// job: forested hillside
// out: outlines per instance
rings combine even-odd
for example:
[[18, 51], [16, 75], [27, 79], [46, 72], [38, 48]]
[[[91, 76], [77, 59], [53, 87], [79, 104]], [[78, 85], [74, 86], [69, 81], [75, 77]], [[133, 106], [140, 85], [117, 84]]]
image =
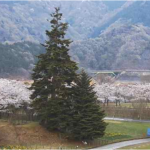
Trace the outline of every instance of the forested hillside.
[[70, 54], [75, 61], [79, 62], [79, 66], [86, 68], [88, 70], [122, 69], [150, 69], [150, 19], [149, 15], [150, 11], [149, 6], [150, 6], [150, 2], [146, 1], [139, 1], [135, 2], [131, 1], [125, 2], [126, 1], [114, 2], [108, 1], [104, 2], [96, 1], [62, 2], [50, 1], [24, 1], [20, 2], [14, 1], [1, 1], [0, 4], [0, 66], [0, 77], [21, 76], [28, 77], [36, 61], [35, 55], [37, 55], [44, 52], [44, 48], [38, 43], [44, 43], [46, 38], [45, 34], [45, 30], [50, 28], [50, 23], [46, 20], [50, 18], [50, 14], [56, 6], [60, 6], [63, 14], [63, 21], [68, 22], [69, 26], [67, 37], [72, 39], [73, 41], [70, 48], [71, 49]]
[[0, 44], [0, 77], [10, 77], [15, 76], [16, 78], [21, 76], [29, 79], [30, 73], [36, 61], [36, 56], [43, 52], [45, 52], [44, 51], [43, 47], [38, 44], [27, 42], [21, 42], [23, 43], [8, 44]]
[[[99, 21], [93, 31], [90, 36], [93, 38], [94, 38], [100, 35], [102, 31], [103, 31], [109, 27], [112, 24], [121, 19], [125, 21], [126, 23], [130, 21], [133, 24], [141, 23], [145, 26], [146, 26], [150, 27], [150, 19], [149, 15], [150, 11], [149, 6], [150, 8], [150, 2], [148, 1], [128, 1], [130, 2], [126, 3], [119, 8], [120, 9], [115, 9], [115, 11], [111, 12], [103, 21]], [[117, 4], [115, 1], [114, 4], [116, 3]]]
[[135, 25], [121, 21], [120, 21], [113, 24], [102, 33], [99, 38], [91, 39], [84, 41], [79, 42], [75, 42], [72, 44], [71, 53], [74, 59], [78, 61], [83, 67], [96, 70], [115, 69], [150, 69], [150, 28], [144, 26], [139, 24]]
[[[150, 28], [144, 26], [140, 24], [134, 25], [130, 23], [126, 23], [122, 21], [120, 21], [113, 24], [102, 33], [99, 38], [92, 39], [81, 41], [77, 41], [72, 43], [70, 49], [70, 54], [75, 61], [79, 63], [79, 66], [83, 67], [89, 70], [93, 70], [124, 69], [150, 69]], [[36, 61], [36, 57], [35, 56], [39, 54], [44, 52], [44, 47], [39, 44], [28, 42], [23, 42], [21, 43], [17, 43], [9, 45], [10, 44], [0, 44], [0, 53], [1, 51], [0, 60], [0, 75], [6, 76], [15, 75], [22, 75], [28, 77]]]
[[43, 42], [46, 38], [45, 34], [45, 30], [50, 28], [49, 22], [46, 20], [49, 19], [50, 21], [50, 13], [53, 12], [54, 8], [59, 6], [61, 7], [61, 11], [63, 14], [63, 21], [68, 22], [69, 24], [69, 30], [67, 34], [68, 37], [74, 40], [76, 40], [87, 39], [89, 34], [93, 31], [93, 27], [94, 27], [97, 20], [101, 20], [105, 15], [105, 14], [109, 12], [109, 8], [104, 4], [101, 2], [92, 2], [72, 1], [74, 2], [64, 1], [29, 1], [19, 2], [21, 1], [12, 2], [8, 1], [6, 2], [0, 1], [0, 33], [1, 35], [0, 40], [1, 42], [10, 41], [15, 42], [27, 40], [30, 41], [38, 41]]
[[47, 21], [48, 18], [50, 21], [50, 14], [54, 9], [54, 7], [60, 7], [63, 14], [63, 20], [69, 24], [69, 29], [67, 35], [70, 38], [74, 40], [84, 40], [93, 37], [97, 37], [105, 27], [110, 25], [113, 21], [118, 19], [118, 15], [125, 11], [126, 13], [126, 9], [131, 6], [132, 2], [118, 1], [114, 2], [108, 1], [105, 2], [101, 1], [69, 1], [34, 1], [28, 0], [30, 1], [0, 1], [0, 31], [1, 35], [0, 40], [1, 42], [10, 41], [14, 42], [23, 41], [38, 41], [43, 42], [46, 38], [45, 34], [45, 30], [50, 28], [49, 24]]

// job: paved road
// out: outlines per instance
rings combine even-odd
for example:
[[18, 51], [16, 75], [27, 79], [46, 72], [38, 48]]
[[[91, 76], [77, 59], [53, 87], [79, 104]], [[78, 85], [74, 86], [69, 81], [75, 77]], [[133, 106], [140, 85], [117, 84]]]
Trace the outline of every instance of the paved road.
[[100, 147], [91, 149], [92, 150], [105, 150], [103, 149], [111, 150], [115, 150], [119, 148], [126, 147], [124, 146], [129, 146], [137, 144], [145, 143], [150, 142], [150, 138], [145, 139], [133, 140], [121, 142], [107, 145], [105, 146]]
[[150, 123], [150, 120], [138, 120], [125, 118], [118, 118], [108, 117], [103, 118], [106, 120], [110, 120], [121, 121], [126, 121], [133, 122], [137, 122]]

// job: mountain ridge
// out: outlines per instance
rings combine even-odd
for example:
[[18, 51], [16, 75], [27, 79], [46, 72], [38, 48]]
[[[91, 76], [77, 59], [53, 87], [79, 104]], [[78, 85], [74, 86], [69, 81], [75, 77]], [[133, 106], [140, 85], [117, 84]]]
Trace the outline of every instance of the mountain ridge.
[[[63, 13], [63, 22], [68, 22], [69, 29], [68, 27], [67, 37], [74, 41], [71, 45], [70, 52], [72, 59], [79, 63], [79, 66], [84, 68], [87, 70], [132, 69], [150, 69], [149, 65], [150, 61], [150, 22], [149, 11], [150, 2], [139, 1], [131, 2], [119, 2], [121, 3], [114, 2], [114, 6], [111, 2], [89, 2], [53, 2], [47, 1], [42, 3], [38, 2], [11, 2], [13, 3], [6, 2], [4, 3], [0, 2], [0, 26], [0, 32], [1, 36], [0, 39], [1, 43], [7, 43], [4, 45], [0, 44], [0, 58], [1, 62], [0, 71], [0, 75], [5, 76], [16, 75], [15, 72], [19, 75], [25, 74], [28, 78], [37, 59], [36, 59], [35, 55], [44, 52], [44, 48], [38, 43], [44, 43], [46, 38], [45, 33], [45, 29], [50, 30], [50, 23], [46, 21], [48, 17], [50, 19], [49, 13], [53, 11], [54, 7], [60, 5]], [[13, 65], [10, 60], [14, 61]], [[30, 60], [26, 57], [32, 58]], [[18, 43], [19, 40], [22, 43]], [[14, 63], [18, 61], [18, 64]], [[15, 56], [18, 55], [18, 58]]]

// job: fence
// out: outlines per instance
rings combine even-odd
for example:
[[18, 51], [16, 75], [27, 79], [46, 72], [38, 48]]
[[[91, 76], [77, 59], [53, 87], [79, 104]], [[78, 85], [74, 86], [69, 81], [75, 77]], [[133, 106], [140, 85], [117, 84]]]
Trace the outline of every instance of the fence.
[[[106, 115], [110, 117], [130, 118], [133, 119], [141, 119], [146, 120], [150, 119], [150, 108], [140, 109], [131, 108], [121, 107], [102, 107], [103, 110], [105, 110]], [[13, 109], [4, 112], [0, 112], [0, 119], [2, 119], [7, 120], [14, 124], [24, 124], [29, 122], [30, 121], [37, 121], [39, 120], [37, 116], [35, 115], [33, 110], [29, 110], [21, 108], [22, 109], [17, 109], [13, 108]], [[87, 147], [96, 147], [106, 145], [110, 143], [117, 142], [117, 141], [110, 140], [104, 139], [98, 139], [93, 141], [87, 142]], [[68, 149], [63, 147], [62, 147], [59, 149]], [[74, 148], [69, 148], [72, 149], [76, 149]]]
[[142, 109], [138, 108], [134, 108], [118, 107], [103, 107], [101, 108], [105, 111], [106, 115], [106, 116], [111, 117], [126, 118], [133, 119], [146, 120], [150, 120], [150, 108], [146, 108]]
[[[106, 106], [101, 108], [105, 111], [107, 117], [113, 117], [124, 118], [144, 120], [150, 120], [150, 108], [135, 108], [119, 107], [112, 107]], [[37, 116], [35, 115], [33, 110], [25, 110], [21, 108], [22, 109], [19, 109], [11, 111], [0, 112], [0, 119], [3, 119], [11, 121], [15, 123], [22, 124], [20, 123], [25, 123], [29, 121], [37, 121], [39, 120]]]
[[38, 117], [33, 114], [35, 113], [31, 112], [26, 112], [26, 113], [19, 111], [15, 112], [0, 112], [0, 119], [9, 121], [10, 122], [14, 124], [26, 124], [28, 122], [34, 121], [38, 121]]

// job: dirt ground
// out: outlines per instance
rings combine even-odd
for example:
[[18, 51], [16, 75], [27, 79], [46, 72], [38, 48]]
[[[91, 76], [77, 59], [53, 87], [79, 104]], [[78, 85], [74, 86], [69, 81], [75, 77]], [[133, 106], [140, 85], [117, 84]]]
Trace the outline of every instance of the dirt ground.
[[11, 145], [15, 146], [16, 145], [20, 145], [29, 147], [44, 148], [57, 148], [64, 147], [69, 148], [74, 148], [74, 149], [78, 147], [79, 148], [84, 147], [84, 143], [80, 142], [71, 141], [61, 136], [59, 133], [49, 132], [45, 129], [36, 123], [31, 123], [23, 125], [15, 125], [15, 126], [7, 122], [1, 121], [0, 122], [0, 146], [6, 146]]

